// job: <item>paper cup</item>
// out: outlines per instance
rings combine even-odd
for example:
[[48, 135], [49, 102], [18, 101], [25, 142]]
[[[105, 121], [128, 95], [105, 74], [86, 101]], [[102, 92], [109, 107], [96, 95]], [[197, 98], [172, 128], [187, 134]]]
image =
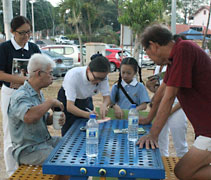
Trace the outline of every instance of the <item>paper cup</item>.
[[59, 124], [59, 120], [61, 117], [62, 111], [54, 111], [53, 116], [53, 125], [54, 129], [59, 130], [63, 127]]

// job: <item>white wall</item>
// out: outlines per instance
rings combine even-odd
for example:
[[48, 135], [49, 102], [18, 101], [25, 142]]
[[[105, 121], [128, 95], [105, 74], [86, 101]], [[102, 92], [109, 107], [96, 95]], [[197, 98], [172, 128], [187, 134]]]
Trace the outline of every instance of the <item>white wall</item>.
[[[193, 20], [193, 23], [191, 24], [196, 25], [207, 26], [207, 23], [209, 11], [205, 8], [203, 9], [197, 14], [195, 16]], [[211, 28], [211, 21], [210, 19], [209, 28], [210, 30]], [[206, 11], [206, 14], [204, 14], [204, 11]]]

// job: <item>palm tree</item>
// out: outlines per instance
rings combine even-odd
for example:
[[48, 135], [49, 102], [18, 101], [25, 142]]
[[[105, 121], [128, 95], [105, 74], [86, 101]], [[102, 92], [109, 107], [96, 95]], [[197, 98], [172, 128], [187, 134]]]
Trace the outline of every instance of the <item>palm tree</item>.
[[81, 24], [82, 15], [81, 17], [82, 1], [80, 0], [64, 0], [63, 3], [60, 4], [60, 9], [63, 16], [67, 15], [67, 22], [70, 24], [75, 27], [76, 33], [77, 34], [80, 46], [80, 52], [81, 65], [85, 65], [84, 64], [82, 53], [82, 44], [81, 35], [79, 27], [80, 22]]

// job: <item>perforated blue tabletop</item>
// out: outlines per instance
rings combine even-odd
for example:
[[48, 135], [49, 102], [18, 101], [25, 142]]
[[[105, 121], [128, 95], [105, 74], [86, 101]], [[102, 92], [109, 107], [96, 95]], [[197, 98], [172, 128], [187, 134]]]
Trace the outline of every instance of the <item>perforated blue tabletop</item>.
[[[122, 129], [127, 128], [128, 125], [126, 120], [113, 120], [100, 124], [99, 141], [99, 153], [97, 158], [88, 159], [86, 156], [86, 145], [85, 132], [79, 130], [81, 127], [86, 125], [86, 121], [82, 120], [77, 120], [68, 131], [57, 146], [52, 152], [44, 163], [43, 166], [43, 173], [46, 174], [67, 175], [71, 175], [71, 180], [87, 180], [88, 176], [94, 176], [117, 177], [121, 180], [141, 178], [160, 179], [165, 179], [165, 171], [160, 154], [159, 149], [152, 150], [140, 149], [136, 145], [129, 141], [128, 143], [127, 134], [116, 134], [112, 131], [115, 129]], [[142, 126], [148, 132], [150, 127], [151, 126]]]

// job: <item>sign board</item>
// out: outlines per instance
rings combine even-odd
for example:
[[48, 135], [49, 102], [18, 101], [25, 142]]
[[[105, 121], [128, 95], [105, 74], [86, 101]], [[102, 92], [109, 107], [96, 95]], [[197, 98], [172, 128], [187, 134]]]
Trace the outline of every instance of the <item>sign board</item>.
[[121, 34], [120, 41], [120, 45], [127, 46], [131, 46], [132, 42], [132, 31], [129, 26], [127, 26], [121, 25]]

